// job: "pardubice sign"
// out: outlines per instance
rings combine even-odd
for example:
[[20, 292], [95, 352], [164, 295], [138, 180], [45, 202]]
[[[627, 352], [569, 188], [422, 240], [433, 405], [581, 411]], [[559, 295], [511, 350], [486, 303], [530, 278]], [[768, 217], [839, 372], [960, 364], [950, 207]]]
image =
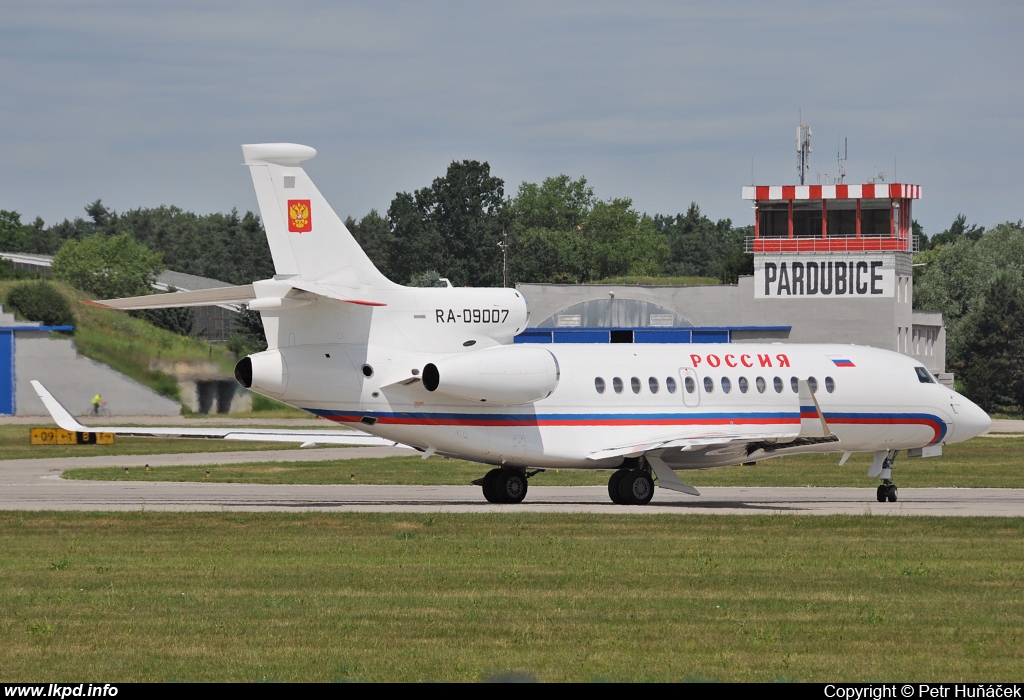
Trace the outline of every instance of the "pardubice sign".
[[755, 298], [815, 298], [894, 297], [896, 284], [896, 262], [894, 253], [842, 254], [804, 254], [794, 255], [759, 255], [755, 257]]

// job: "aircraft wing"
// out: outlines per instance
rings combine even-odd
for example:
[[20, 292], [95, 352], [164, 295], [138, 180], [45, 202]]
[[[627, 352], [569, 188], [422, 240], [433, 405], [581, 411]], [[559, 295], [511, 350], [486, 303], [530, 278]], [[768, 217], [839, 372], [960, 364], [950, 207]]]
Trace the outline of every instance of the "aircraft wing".
[[619, 456], [628, 457], [647, 453], [656, 450], [675, 448], [685, 451], [700, 447], [718, 446], [722, 447], [739, 444], [766, 443], [770, 441], [786, 442], [797, 437], [799, 432], [776, 432], [768, 433], [746, 432], [720, 433], [691, 434], [684, 437], [670, 438], [643, 443], [624, 445], [597, 451], [587, 455], [587, 459], [598, 460]]
[[38, 380], [31, 380], [32, 386], [55, 422], [63, 429], [76, 432], [106, 432], [128, 436], [196, 438], [297, 443], [304, 447], [321, 445], [370, 446], [405, 446], [361, 431], [349, 430], [292, 430], [228, 428], [158, 427], [133, 426], [115, 427], [91, 427], [80, 424], [54, 396]]
[[586, 456], [590, 460], [599, 460], [619, 456], [634, 457], [654, 452], [663, 457], [676, 452], [678, 462], [685, 461], [685, 453], [690, 451], [723, 455], [730, 454], [750, 456], [756, 452], [765, 454], [788, 448], [839, 441], [831, 430], [806, 380], [800, 380], [798, 386], [799, 412], [799, 429], [788, 430], [776, 430], [771, 432], [748, 430], [716, 430], [704, 432], [691, 432], [684, 435], [666, 437], [642, 443], [621, 445], [596, 451]]

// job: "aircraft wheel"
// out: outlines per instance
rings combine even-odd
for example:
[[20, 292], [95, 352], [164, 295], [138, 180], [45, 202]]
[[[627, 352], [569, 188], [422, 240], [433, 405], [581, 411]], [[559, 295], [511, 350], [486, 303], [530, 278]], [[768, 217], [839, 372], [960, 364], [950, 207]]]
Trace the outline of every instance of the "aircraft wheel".
[[894, 485], [889, 485], [887, 488], [886, 495], [888, 502], [893, 503], [897, 502], [898, 498], [898, 488]]
[[496, 480], [500, 473], [500, 469], [495, 468], [487, 472], [483, 479], [482, 489], [485, 499], [491, 503], [501, 503], [495, 490]]
[[527, 477], [522, 470], [508, 468], [510, 469], [500, 469], [494, 480], [492, 491], [496, 498], [496, 502], [514, 504], [522, 502], [526, 495], [528, 487]]
[[887, 493], [888, 489], [885, 484], [880, 484], [877, 489], [876, 497], [878, 502], [885, 502], [887, 498]]
[[621, 505], [628, 504], [622, 495], [620, 491], [620, 486], [622, 479], [630, 473], [630, 470], [623, 468], [614, 472], [610, 478], [608, 484], [608, 488], [609, 496], [613, 503]]
[[626, 504], [633, 505], [645, 505], [650, 502], [653, 496], [654, 488], [653, 480], [646, 472], [639, 470], [632, 470], [624, 476], [620, 482], [620, 495], [624, 500]]

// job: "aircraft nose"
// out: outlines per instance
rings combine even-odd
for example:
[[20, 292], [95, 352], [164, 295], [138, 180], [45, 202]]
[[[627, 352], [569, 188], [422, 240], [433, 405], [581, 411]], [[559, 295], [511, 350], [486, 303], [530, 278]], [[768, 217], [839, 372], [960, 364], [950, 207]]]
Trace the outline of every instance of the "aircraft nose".
[[985, 432], [991, 427], [992, 421], [988, 414], [978, 406], [958, 393], [952, 398], [953, 418], [953, 426], [951, 438], [946, 442], [962, 442]]

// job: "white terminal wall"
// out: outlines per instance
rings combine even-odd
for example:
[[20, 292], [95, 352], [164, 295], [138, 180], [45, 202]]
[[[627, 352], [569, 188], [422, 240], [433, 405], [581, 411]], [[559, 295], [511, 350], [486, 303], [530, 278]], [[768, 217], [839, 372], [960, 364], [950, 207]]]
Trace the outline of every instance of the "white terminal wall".
[[845, 343], [867, 345], [900, 352], [917, 358], [933, 373], [945, 373], [945, 330], [940, 313], [912, 310], [912, 287], [909, 260], [900, 265], [892, 296], [871, 297], [757, 298], [754, 277], [741, 277], [738, 284], [682, 287], [665, 286], [521, 284], [516, 286], [528, 301], [530, 312], [530, 327], [553, 327], [559, 313], [584, 302], [597, 302], [603, 306], [647, 302], [673, 312], [695, 326], [792, 326], [788, 337], [754, 332], [734, 333], [734, 342]]

